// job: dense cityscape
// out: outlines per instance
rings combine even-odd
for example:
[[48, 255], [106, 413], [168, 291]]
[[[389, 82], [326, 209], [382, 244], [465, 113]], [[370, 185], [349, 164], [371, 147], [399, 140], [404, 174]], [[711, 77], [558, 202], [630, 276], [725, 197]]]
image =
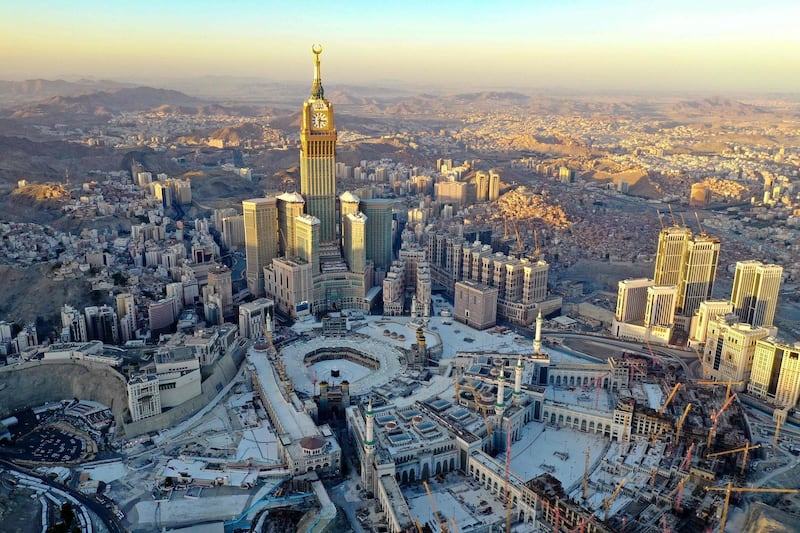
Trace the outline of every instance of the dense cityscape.
[[272, 92], [237, 100], [107, 81], [0, 82], [0, 517], [3, 531], [398, 532], [595, 532], [796, 531], [800, 474], [800, 291], [800, 107], [790, 98], [529, 96], [520, 92], [492, 91], [433, 94], [349, 86], [323, 77], [325, 59], [338, 51], [311, 46], [312, 87], [272, 86]]

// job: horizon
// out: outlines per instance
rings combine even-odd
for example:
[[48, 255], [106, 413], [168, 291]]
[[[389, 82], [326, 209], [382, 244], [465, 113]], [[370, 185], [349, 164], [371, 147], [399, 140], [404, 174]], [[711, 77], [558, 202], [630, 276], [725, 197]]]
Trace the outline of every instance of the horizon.
[[322, 78], [326, 86], [397, 86], [439, 89], [530, 90], [555, 89], [580, 92], [735, 93], [796, 93], [800, 84], [800, 41], [792, 22], [800, 18], [800, 6], [781, 0], [771, 0], [754, 8], [742, 1], [724, 2], [717, 0], [696, 5], [685, 0], [645, 6], [628, 0], [600, 3], [587, 0], [568, 2], [545, 1], [532, 5], [514, 0], [490, 7], [479, 2], [427, 4], [417, 1], [390, 6], [358, 1], [321, 10], [303, 5], [280, 5], [247, 1], [223, 10], [209, 2], [177, 2], [164, 6], [145, 0], [134, 10], [89, 0], [57, 1], [48, 7], [20, 6], [0, 22], [0, 60], [4, 65], [3, 78], [14, 80], [87, 78], [140, 83], [167, 83], [210, 76], [249, 78], [277, 83], [308, 83], [312, 70], [311, 43], [322, 43]]

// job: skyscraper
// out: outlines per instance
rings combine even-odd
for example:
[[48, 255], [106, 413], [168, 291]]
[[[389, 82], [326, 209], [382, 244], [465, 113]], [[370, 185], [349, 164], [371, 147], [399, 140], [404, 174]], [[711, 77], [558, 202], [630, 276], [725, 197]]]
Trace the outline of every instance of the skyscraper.
[[695, 237], [687, 243], [687, 257], [686, 264], [679, 288], [677, 307], [682, 316], [692, 316], [702, 302], [710, 299], [717, 271], [720, 248], [720, 239], [702, 234]]
[[62, 309], [61, 313], [62, 323], [62, 339], [67, 341], [76, 342], [84, 342], [88, 340], [86, 319], [84, 314], [71, 306], [65, 304]]
[[646, 278], [639, 278], [635, 279], [627, 279], [618, 282], [618, 296], [615, 317], [617, 321], [624, 322], [634, 322], [640, 320], [644, 317], [647, 308], [648, 296], [648, 289], [653, 286], [654, 281]]
[[780, 342], [773, 338], [766, 338], [758, 341], [756, 345], [749, 382], [747, 388], [749, 393], [783, 407], [794, 408], [800, 400], [800, 346]]
[[655, 262], [654, 285], [673, 285], [678, 286], [685, 261], [685, 256], [687, 245], [692, 236], [691, 230], [686, 227], [675, 226], [662, 229], [659, 235], [658, 246]]
[[702, 234], [695, 237], [688, 227], [673, 226], [664, 229], [660, 232], [655, 264], [654, 281], [655, 285], [673, 285], [677, 286], [676, 313], [687, 320], [679, 321], [682, 327], [688, 330], [689, 323], [688, 319], [698, 310], [700, 302], [710, 299], [717, 270], [720, 247], [720, 242], [718, 238]]
[[476, 201], [480, 202], [487, 201], [489, 197], [489, 176], [486, 172], [478, 171], [475, 176]]
[[385, 273], [390, 267], [392, 259], [392, 211], [393, 199], [377, 199], [361, 200], [361, 210], [367, 218], [366, 251], [366, 258], [374, 263], [376, 270], [380, 269]]
[[492, 170], [489, 173], [489, 183], [488, 200], [493, 201], [498, 199], [500, 194], [500, 175], [496, 171]]
[[355, 213], [349, 213], [343, 220], [344, 257], [351, 272], [363, 273], [366, 267], [366, 230], [367, 218], [363, 213], [357, 212]]
[[[747, 382], [750, 377], [757, 342], [768, 336], [768, 329], [760, 327], [754, 327], [745, 323], [738, 323], [734, 314], [726, 317], [720, 316], [709, 321], [702, 363], [704, 377], [722, 381]], [[735, 390], [739, 391], [744, 390], [744, 383], [738, 383]]]
[[320, 242], [320, 231], [321, 223], [319, 219], [311, 215], [304, 214], [297, 217], [295, 225], [297, 249], [297, 256], [311, 265], [311, 270], [312, 274], [316, 274], [320, 272], [320, 260], [319, 256]]
[[674, 325], [675, 307], [677, 296], [677, 288], [674, 286], [651, 286], [647, 288], [647, 297], [646, 308], [644, 318], [644, 326], [652, 328], [670, 328]]
[[213, 292], [219, 295], [221, 300], [221, 309], [222, 317], [232, 316], [233, 312], [232, 281], [232, 276], [231, 271], [227, 266], [220, 264], [216, 264], [208, 270], [208, 286], [213, 288]]
[[84, 310], [86, 325], [86, 331], [88, 340], [99, 340], [106, 344], [112, 345], [119, 343], [118, 319], [115, 310], [110, 306], [104, 305], [99, 307], [95, 306], [87, 307]]
[[295, 228], [296, 218], [303, 213], [305, 201], [301, 195], [296, 193], [283, 193], [277, 197], [279, 236], [279, 248], [281, 256], [292, 257], [297, 256]]
[[311, 48], [314, 55], [314, 78], [310, 97], [303, 106], [300, 134], [301, 143], [300, 158], [300, 180], [301, 192], [306, 202], [306, 212], [320, 219], [320, 242], [336, 241], [335, 224], [335, 193], [336, 189], [335, 178], [335, 147], [337, 135], [334, 125], [334, 117], [333, 106], [325, 99], [321, 80], [319, 56], [323, 47], [316, 45]]
[[278, 224], [277, 201], [273, 198], [258, 198], [242, 201], [243, 209], [245, 236], [247, 286], [251, 294], [255, 296], [264, 296], [264, 277], [263, 270], [278, 254]]
[[[352, 213], [358, 213], [360, 208], [360, 198], [348, 190], [339, 196], [340, 207], [341, 227], [342, 236], [344, 234], [345, 218], [348, 215]], [[343, 238], [341, 242], [344, 242]]]
[[125, 342], [135, 339], [138, 324], [136, 314], [135, 300], [133, 295], [129, 293], [123, 293], [117, 295], [115, 300], [117, 313], [120, 324], [121, 336], [122, 341]]
[[734, 278], [731, 300], [735, 313], [741, 321], [748, 323], [755, 327], [772, 327], [782, 275], [783, 267], [776, 265], [766, 265], [757, 260], [737, 262]]

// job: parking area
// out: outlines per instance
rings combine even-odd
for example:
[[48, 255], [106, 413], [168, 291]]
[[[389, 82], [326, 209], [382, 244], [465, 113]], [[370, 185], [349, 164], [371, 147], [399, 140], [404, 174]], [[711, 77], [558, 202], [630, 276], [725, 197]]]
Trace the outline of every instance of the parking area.
[[35, 429], [17, 440], [11, 448], [17, 460], [47, 463], [68, 463], [80, 460], [87, 448], [87, 443], [77, 435], [67, 432], [56, 426], [44, 426]]

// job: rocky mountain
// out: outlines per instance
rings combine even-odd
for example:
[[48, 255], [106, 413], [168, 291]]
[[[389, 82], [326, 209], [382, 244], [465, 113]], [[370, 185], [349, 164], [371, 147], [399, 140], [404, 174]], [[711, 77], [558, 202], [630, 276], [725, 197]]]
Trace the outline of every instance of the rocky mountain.
[[181, 106], [193, 106], [200, 103], [197, 99], [177, 91], [147, 87], [125, 88], [98, 91], [72, 96], [56, 96], [31, 104], [27, 104], [10, 111], [7, 116], [20, 119], [40, 117], [76, 116], [91, 117], [106, 117], [120, 112], [146, 110], [164, 105]]
[[74, 96], [104, 90], [116, 89], [130, 86], [130, 85], [109, 80], [90, 80], [86, 79], [75, 81], [35, 79], [20, 81], [8, 81], [0, 80], [0, 102], [4, 105], [34, 102], [58, 96]]
[[673, 113], [684, 116], [722, 116], [734, 118], [742, 118], [757, 115], [762, 115], [767, 113], [767, 111], [758, 106], [718, 96], [713, 96], [706, 99], [682, 101], [675, 104], [668, 110]]

